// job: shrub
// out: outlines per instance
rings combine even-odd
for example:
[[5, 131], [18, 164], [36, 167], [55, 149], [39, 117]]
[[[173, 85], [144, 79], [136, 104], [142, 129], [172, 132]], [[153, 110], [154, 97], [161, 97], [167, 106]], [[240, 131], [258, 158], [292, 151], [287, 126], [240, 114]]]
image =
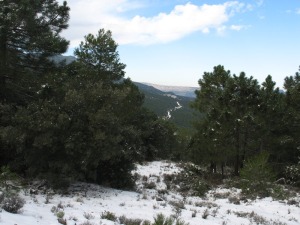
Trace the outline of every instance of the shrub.
[[104, 211], [101, 215], [101, 219], [106, 219], [112, 221], [116, 221], [117, 219], [116, 215], [113, 213], [108, 211]]
[[194, 193], [194, 195], [201, 197], [205, 195], [206, 192], [210, 190], [210, 185], [208, 184], [203, 180], [198, 180], [198, 181], [194, 183], [193, 187]]
[[189, 224], [184, 222], [183, 220], [179, 219], [178, 219], [175, 224], [176, 225], [189, 225]]
[[135, 184], [134, 176], [130, 173], [134, 168], [134, 164], [132, 160], [127, 158], [124, 156], [118, 156], [120, 155], [116, 156], [116, 157], [106, 161], [100, 161], [97, 169], [96, 176], [96, 183], [100, 184], [104, 184], [114, 188], [120, 188], [124, 189], [131, 190], [134, 188]]
[[209, 210], [207, 209], [206, 208], [202, 215], [203, 220], [204, 219], [208, 219], [207, 218], [209, 215]]
[[272, 183], [275, 179], [275, 175], [270, 167], [268, 163], [269, 154], [265, 152], [263, 152], [255, 156], [246, 162], [245, 167], [241, 170], [240, 177], [241, 175], [241, 180], [240, 182], [241, 188], [244, 194], [249, 195], [257, 195], [261, 197], [265, 197], [270, 196], [271, 192]]
[[166, 217], [162, 214], [161, 213], [159, 214], [154, 218], [154, 222], [153, 225], [174, 225], [172, 224], [179, 225], [188, 225], [188, 223], [186, 223], [182, 220], [181, 219], [177, 219], [175, 220], [174, 218], [170, 217]]
[[151, 222], [147, 220], [145, 220], [142, 225], [151, 225]]
[[63, 211], [60, 211], [56, 213], [56, 216], [59, 218], [63, 218], [65, 214]]
[[92, 214], [84, 212], [83, 216], [88, 220], [96, 218], [92, 215]]
[[228, 201], [231, 203], [238, 205], [240, 204], [240, 198], [239, 198], [236, 196], [230, 196], [229, 198], [228, 196]]
[[119, 220], [120, 224], [131, 225], [141, 225], [143, 220], [139, 219], [130, 219], [125, 217], [127, 216], [122, 215], [124, 216], [119, 217]]
[[9, 195], [15, 195], [19, 190], [20, 189], [15, 186], [17, 185], [13, 185], [10, 183], [18, 183], [19, 181], [17, 174], [11, 172], [10, 168], [6, 166], [2, 166], [0, 170], [0, 187], [4, 188], [3, 193], [4, 196]]
[[25, 202], [25, 200], [20, 197], [16, 195], [14, 195], [3, 199], [2, 208], [6, 211], [12, 213], [16, 213], [20, 212], [20, 209], [24, 206]]
[[170, 217], [166, 217], [162, 214], [161, 213], [157, 215], [155, 219], [154, 217], [154, 224], [152, 225], [173, 225], [174, 221], [174, 219]]
[[156, 188], [156, 184], [153, 182], [149, 182], [151, 183], [145, 183], [144, 188], [149, 189], [155, 189]]
[[300, 187], [300, 164], [296, 164], [298, 165], [287, 166], [285, 170], [285, 176], [287, 180], [288, 183], [295, 186]]
[[80, 224], [81, 225], [93, 225], [95, 224], [88, 221], [86, 221]]

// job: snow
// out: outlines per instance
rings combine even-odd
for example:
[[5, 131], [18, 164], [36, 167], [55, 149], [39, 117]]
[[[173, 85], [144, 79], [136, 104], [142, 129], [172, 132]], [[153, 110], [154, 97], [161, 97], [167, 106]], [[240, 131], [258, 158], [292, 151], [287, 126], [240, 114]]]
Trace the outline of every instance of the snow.
[[164, 94], [164, 96], [171, 97], [171, 98], [176, 99], [178, 97], [176, 95], [168, 94]]
[[175, 111], [181, 108], [182, 108], [182, 104], [181, 106], [180, 104], [177, 100], [176, 104], [177, 102], [177, 106], [174, 107], [174, 109], [171, 109], [167, 111], [167, 116], [164, 118], [169, 119], [172, 117], [171, 114], [172, 111]]
[[[59, 225], [54, 211], [54, 207], [62, 206], [60, 210], [64, 212], [64, 217], [69, 225], [79, 225], [88, 220], [93, 224], [111, 225], [120, 223], [107, 220], [101, 218], [102, 213], [107, 212], [112, 212], [118, 217], [124, 215], [128, 218], [154, 221], [153, 219], [157, 214], [162, 213], [167, 216], [176, 215], [191, 225], [197, 225], [201, 224], [205, 225], [226, 224], [230, 225], [267, 224], [284, 224], [293, 225], [300, 224], [300, 195], [294, 197], [298, 204], [288, 206], [287, 201], [276, 201], [271, 198], [267, 198], [243, 201], [238, 204], [234, 204], [229, 199], [239, 195], [241, 190], [233, 188], [229, 189], [219, 188], [212, 190], [203, 198], [198, 197], [184, 196], [175, 191], [169, 190], [163, 194], [159, 191], [166, 190], [166, 185], [164, 179], [164, 174], [174, 174], [179, 173], [183, 169], [178, 164], [166, 161], [156, 161], [141, 165], [137, 165], [135, 171], [131, 172], [139, 177], [136, 184], [136, 191], [126, 191], [113, 189], [93, 184], [83, 183], [76, 183], [71, 185], [67, 195], [61, 195], [50, 192], [48, 194], [40, 193], [36, 195], [30, 195], [27, 191], [23, 191], [19, 194], [27, 201], [20, 214], [12, 214], [2, 210], [0, 213], [0, 225], [31, 225], [35, 224], [42, 225]], [[146, 183], [154, 183], [156, 188], [148, 189], [146, 188]], [[181, 203], [183, 207], [175, 207], [175, 203]], [[47, 204], [47, 198], [50, 198]]]

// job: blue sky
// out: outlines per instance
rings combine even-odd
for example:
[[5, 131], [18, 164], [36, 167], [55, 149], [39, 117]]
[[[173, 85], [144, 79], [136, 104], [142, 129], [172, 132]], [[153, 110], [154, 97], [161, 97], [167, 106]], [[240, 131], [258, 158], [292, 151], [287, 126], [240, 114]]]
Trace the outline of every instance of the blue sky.
[[269, 73], [280, 88], [283, 84], [284, 78], [295, 73], [300, 65], [300, 0], [246, 0], [232, 1], [210, 0], [75, 0], [69, 0], [68, 3], [71, 8], [69, 29], [62, 34], [72, 42], [67, 54], [72, 54], [73, 50], [83, 39], [84, 35], [91, 33], [96, 34], [101, 27], [112, 31], [113, 37], [119, 45], [118, 51], [122, 62], [126, 64], [126, 75], [134, 81], [180, 86], [198, 86], [198, 81], [205, 71], [212, 71], [214, 66], [221, 64], [233, 73], [238, 74], [243, 70], [248, 76], [252, 76], [261, 83]]

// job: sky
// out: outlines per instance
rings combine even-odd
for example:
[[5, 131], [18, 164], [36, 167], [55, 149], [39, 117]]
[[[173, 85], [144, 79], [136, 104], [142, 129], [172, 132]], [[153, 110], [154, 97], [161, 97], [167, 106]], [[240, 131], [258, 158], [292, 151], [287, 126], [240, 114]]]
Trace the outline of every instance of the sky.
[[75, 48], [84, 40], [84, 36], [90, 33], [96, 35], [99, 29], [112, 30], [113, 38], [118, 44], [118, 50], [121, 62], [126, 64], [126, 77], [130, 77], [133, 81], [176, 86], [187, 86], [196, 87], [204, 72], [212, 72], [214, 66], [222, 65], [233, 74], [237, 75], [243, 71], [248, 77], [252, 76], [261, 83], [270, 74], [278, 87], [282, 88], [286, 76], [294, 75], [298, 71], [300, 63], [300, 0], [241, 0], [235, 1], [215, 0], [83, 0], [69, 0], [67, 4], [71, 7], [70, 15], [69, 28], [61, 34], [70, 41], [70, 46], [66, 55], [72, 55]]

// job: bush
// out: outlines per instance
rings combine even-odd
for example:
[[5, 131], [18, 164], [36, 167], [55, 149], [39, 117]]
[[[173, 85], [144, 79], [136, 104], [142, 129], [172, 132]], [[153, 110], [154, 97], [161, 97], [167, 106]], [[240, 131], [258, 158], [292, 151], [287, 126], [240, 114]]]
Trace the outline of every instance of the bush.
[[92, 215], [92, 214], [84, 212], [83, 216], [88, 220], [96, 218]]
[[129, 225], [141, 225], [143, 220], [139, 219], [129, 219], [125, 217], [127, 216], [122, 215], [124, 216], [119, 217], [119, 220], [120, 224]]
[[81, 225], [93, 225], [95, 224], [88, 221], [86, 221], [80, 224]]
[[257, 195], [261, 197], [266, 197], [270, 196], [272, 191], [271, 189], [273, 185], [272, 183], [275, 179], [275, 175], [270, 167], [268, 163], [269, 154], [265, 152], [263, 152], [255, 156], [246, 162], [245, 167], [241, 170], [240, 175], [241, 178], [240, 183], [241, 188], [244, 194], [249, 195]]
[[0, 170], [0, 187], [4, 188], [4, 190], [3, 190], [5, 195], [14, 194], [18, 192], [20, 190], [14, 186], [16, 185], [11, 185], [11, 182], [15, 183], [19, 181], [18, 178], [18, 177], [15, 173], [11, 172], [10, 168], [6, 166], [2, 166]]
[[166, 217], [162, 214], [161, 213], [157, 215], [155, 219], [154, 217], [154, 224], [152, 225], [173, 225], [174, 221], [174, 219], [170, 217]]
[[194, 193], [195, 196], [199, 196], [200, 197], [204, 196], [206, 192], [210, 190], [210, 185], [208, 184], [203, 180], [201, 180], [199, 179], [198, 181], [194, 183], [193, 187]]
[[298, 165], [287, 166], [285, 170], [285, 176], [287, 180], [288, 183], [295, 186], [300, 187], [300, 164], [296, 164]]
[[113, 213], [108, 211], [104, 211], [101, 215], [101, 219], [106, 219], [112, 221], [116, 221], [117, 219], [116, 215]]
[[110, 187], [117, 188], [127, 189], [130, 190], [134, 188], [135, 182], [134, 178], [131, 173], [131, 172], [134, 168], [134, 164], [132, 160], [127, 158], [123, 156], [118, 156], [116, 157], [106, 161], [100, 161], [97, 170], [97, 174], [96, 183], [101, 184], [109, 185]]
[[182, 220], [181, 219], [177, 219], [175, 220], [174, 218], [170, 217], [166, 217], [162, 214], [161, 213], [157, 215], [155, 219], [154, 217], [154, 221], [153, 225], [174, 225], [172, 224], [179, 225], [188, 225], [188, 223], [186, 223]]
[[60, 211], [56, 213], [56, 216], [59, 218], [63, 218], [65, 214], [63, 211]]
[[16, 195], [14, 195], [3, 199], [2, 208], [6, 211], [12, 213], [16, 213], [20, 212], [20, 209], [24, 206], [25, 202], [25, 200], [20, 197]]

